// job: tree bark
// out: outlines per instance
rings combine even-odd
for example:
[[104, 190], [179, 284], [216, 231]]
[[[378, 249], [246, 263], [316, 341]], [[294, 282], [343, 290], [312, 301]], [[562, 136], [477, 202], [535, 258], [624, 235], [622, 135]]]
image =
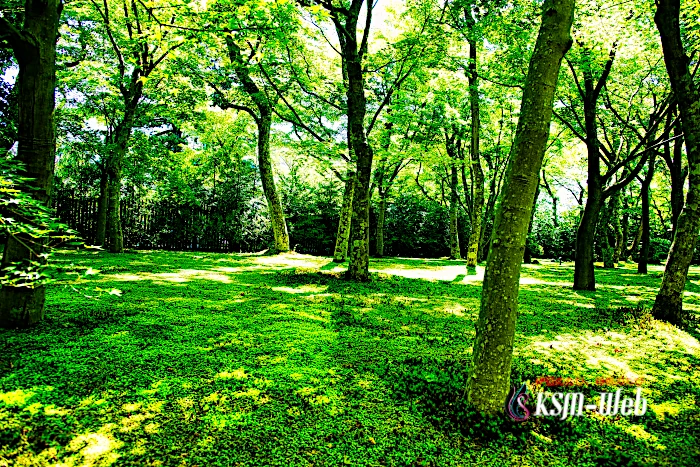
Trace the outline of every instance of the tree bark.
[[347, 258], [348, 246], [351, 225], [352, 213], [352, 203], [354, 190], [355, 172], [348, 168], [346, 179], [340, 216], [333, 261], [340, 263], [344, 262]]
[[[574, 277], [574, 290], [595, 290], [594, 263], [594, 248], [596, 227], [598, 223], [603, 202], [602, 190], [597, 189], [594, 182], [589, 177], [589, 191], [588, 196], [582, 217], [577, 231], [576, 242]], [[590, 153], [589, 151], [589, 167], [590, 165]], [[598, 160], [597, 153], [594, 159]]]
[[599, 234], [600, 243], [603, 262], [603, 268], [608, 269], [614, 268], [613, 255], [614, 257], [614, 249], [611, 245], [610, 240], [609, 225], [612, 215], [612, 207], [610, 203], [611, 199], [603, 208], [600, 220], [600, 224], [597, 230]]
[[451, 169], [451, 190], [449, 214], [450, 218], [449, 223], [450, 259], [461, 259], [460, 251], [458, 228], [458, 202], [459, 202], [457, 189], [458, 185], [458, 172], [455, 159], [453, 157]]
[[261, 113], [258, 123], [258, 164], [264, 193], [267, 201], [269, 213], [273, 230], [275, 254], [276, 253], [289, 251], [289, 237], [285, 218], [281, 202], [275, 186], [270, 150], [270, 140], [271, 122], [272, 116], [271, 112], [263, 112], [261, 108]]
[[[24, 164], [23, 175], [32, 179], [31, 184], [36, 189], [31, 195], [46, 205], [50, 205], [55, 158], [55, 134], [54, 119], [56, 72], [55, 60], [59, 18], [61, 5], [58, 0], [26, 0], [23, 29], [19, 32], [4, 18], [0, 18], [0, 35], [10, 43], [19, 67], [16, 85], [18, 89], [18, 146], [17, 159]], [[28, 326], [44, 319], [45, 286], [25, 287], [3, 286], [0, 290], [0, 327], [11, 328]], [[16, 262], [41, 261], [41, 245], [31, 249], [25, 246], [32, 240], [13, 237], [8, 237], [2, 260], [2, 268]]]
[[694, 82], [688, 66], [689, 62], [682, 43], [679, 24], [680, 0], [657, 0], [657, 9], [654, 19], [660, 34], [665, 64], [680, 113], [681, 124], [685, 140], [689, 171], [689, 186], [685, 205], [678, 219], [678, 224], [668, 258], [660, 290], [656, 298], [652, 313], [656, 318], [680, 325], [686, 319], [682, 307], [683, 293], [700, 225], [700, 93]]
[[356, 181], [353, 194], [352, 215], [349, 246], [349, 255], [350, 259], [346, 277], [351, 280], [364, 281], [369, 280], [369, 242], [370, 224], [369, 219], [371, 174], [373, 155], [373, 151], [366, 138], [364, 123], [366, 111], [366, 101], [362, 63], [363, 52], [358, 45], [356, 35], [359, 10], [363, 2], [354, 2], [346, 21], [344, 28], [337, 28], [341, 43], [342, 50], [347, 72], [347, 102], [348, 130], [352, 148], [356, 159]]
[[647, 274], [648, 270], [648, 265], [650, 246], [650, 186], [653, 178], [655, 167], [655, 154], [651, 155], [648, 171], [641, 185], [641, 194], [642, 214], [641, 227], [642, 231], [641, 240], [642, 244], [638, 264], [638, 273], [643, 274]]
[[613, 233], [615, 241], [615, 245], [612, 258], [613, 266], [620, 261], [626, 246], [623, 242], [623, 231], [620, 219], [620, 193], [616, 192], [612, 197], [613, 203], [612, 219], [611, 220], [613, 228]]
[[471, 130], [470, 159], [470, 169], [472, 173], [473, 197], [471, 216], [471, 232], [469, 238], [467, 257], [467, 267], [475, 267], [477, 263], [480, 244], [482, 236], [482, 226], [484, 210], [484, 175], [480, 160], [480, 127], [478, 78], [476, 65], [477, 59], [477, 45], [474, 39], [468, 40], [470, 57], [469, 58], [468, 73], [470, 104]]
[[137, 103], [142, 94], [142, 83], [138, 82], [131, 87], [135, 94], [131, 99], [127, 99], [127, 106], [122, 120], [113, 134], [109, 144], [110, 148], [107, 163], [108, 185], [107, 191], [109, 197], [107, 219], [107, 230], [109, 242], [109, 251], [113, 253], [122, 253], [124, 248], [123, 233], [121, 218], [121, 188], [123, 168], [131, 134], [135, 119]]
[[96, 225], [96, 237], [95, 244], [98, 246], [104, 246], [106, 237], [107, 227], [107, 215], [109, 200], [109, 191], [108, 176], [107, 172], [103, 169], [100, 178], [100, 189], [98, 201]]
[[380, 257], [384, 256], [384, 236], [385, 218], [387, 207], [387, 200], [386, 196], [380, 194], [380, 198], [379, 209], [377, 215], [377, 222], [376, 245], [376, 256]]
[[473, 351], [473, 361], [467, 389], [469, 402], [479, 411], [494, 414], [501, 411], [509, 388], [520, 273], [529, 221], [549, 132], [555, 91], [561, 62], [572, 43], [570, 32], [575, 4], [572, 0], [545, 0], [543, 7], [542, 22], [529, 67], [523, 94], [520, 116], [502, 193], [497, 207], [492, 238], [483, 285], [480, 311], [476, 329], [476, 338]]

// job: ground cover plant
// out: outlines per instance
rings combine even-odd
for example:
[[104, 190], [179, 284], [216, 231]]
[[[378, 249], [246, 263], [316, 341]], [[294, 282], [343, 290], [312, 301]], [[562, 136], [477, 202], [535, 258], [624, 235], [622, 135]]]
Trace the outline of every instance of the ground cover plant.
[[[653, 319], [643, 310], [653, 302], [663, 271], [654, 265], [647, 276], [636, 276], [631, 265], [597, 272], [598, 292], [572, 291], [573, 263], [544, 262], [523, 267], [512, 381], [533, 383], [541, 376], [578, 378], [591, 384], [577, 389], [592, 394], [602, 390], [598, 378], [639, 379], [650, 408], [642, 417], [604, 417], [590, 413], [562, 421], [538, 416], [518, 424], [503, 417], [483, 418], [466, 405], [464, 391], [484, 267], [467, 272], [465, 261], [381, 259], [371, 261], [372, 282], [354, 283], [340, 278], [345, 267], [325, 258], [290, 253], [276, 256], [133, 251], [115, 257], [103, 252], [64, 252], [56, 256], [60, 282], [47, 290], [46, 319], [32, 330], [0, 330], [0, 466], [91, 466], [124, 465], [202, 466], [256, 465], [569, 466], [695, 466], [700, 462], [700, 345], [695, 325], [684, 330]], [[684, 302], [696, 314], [700, 309], [700, 269], [692, 267]]]

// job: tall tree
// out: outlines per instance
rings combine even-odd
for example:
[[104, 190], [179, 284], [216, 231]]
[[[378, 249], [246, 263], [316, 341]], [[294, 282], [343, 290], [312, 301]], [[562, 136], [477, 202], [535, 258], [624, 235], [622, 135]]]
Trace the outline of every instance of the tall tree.
[[[616, 59], [618, 46], [614, 43], [598, 77], [594, 72], [596, 58], [590, 45], [581, 46], [578, 72], [573, 61], [567, 59], [577, 94], [583, 108], [583, 116], [578, 115], [574, 105], [566, 104], [563, 99], [559, 99], [565, 109], [555, 114], [586, 146], [588, 172], [587, 197], [584, 210], [577, 230], [574, 277], [574, 290], [595, 290], [594, 259], [595, 236], [599, 223], [607, 223], [610, 217], [604, 210], [607, 201], [634, 180], [646, 163], [649, 153], [646, 149], [653, 138], [668, 109], [669, 99], [653, 100], [654, 104], [646, 123], [631, 124], [631, 118], [635, 111], [630, 102], [635, 98], [643, 103], [647, 96], [640, 92], [647, 84], [642, 81], [637, 90], [629, 91], [629, 96], [625, 101], [627, 114], [618, 110], [609, 97], [608, 89], [613, 65]], [[608, 265], [614, 250], [606, 245], [609, 258]], [[605, 96], [605, 108], [599, 101]], [[602, 115], [604, 109], [607, 115]]]
[[[55, 135], [54, 118], [56, 75], [56, 45], [60, 13], [64, 4], [59, 0], [25, 0], [23, 26], [19, 28], [5, 17], [0, 17], [0, 47], [10, 47], [19, 66], [19, 72], [17, 76], [18, 118], [17, 126], [18, 140], [17, 159], [24, 164], [24, 176], [33, 179], [33, 196], [42, 203], [49, 205], [53, 180], [55, 149]], [[44, 317], [45, 287], [41, 286], [36, 287], [24, 286], [15, 287], [6, 285], [0, 289], [0, 327], [28, 326], [39, 321]], [[42, 252], [40, 248], [32, 248], [29, 239], [11, 235], [7, 240], [2, 261], [3, 269], [17, 262], [42, 261]]]
[[226, 35], [225, 39], [228, 53], [231, 64], [244, 92], [249, 96], [257, 109], [257, 112], [250, 107], [236, 104], [228, 104], [228, 106], [246, 111], [252, 116], [256, 123], [258, 131], [258, 162], [263, 188], [267, 202], [270, 215], [274, 238], [275, 252], [285, 252], [289, 250], [289, 237], [282, 204], [275, 183], [270, 148], [270, 139], [273, 111], [276, 100], [269, 97], [253, 80], [250, 73], [251, 59], [260, 52], [259, 47], [254, 46], [246, 55], [231, 35]]
[[508, 391], [516, 320], [520, 271], [535, 192], [539, 181], [539, 175], [548, 137], [555, 91], [562, 59], [572, 44], [570, 32], [574, 11], [574, 2], [570, 0], [546, 0], [543, 5], [541, 25], [530, 63], [523, 93], [520, 116], [502, 193], [497, 205], [492, 238], [488, 256], [473, 354], [473, 361], [467, 389], [469, 402], [482, 412], [496, 413], [501, 410]]
[[700, 92], [689, 69], [690, 60], [687, 55], [681, 38], [680, 19], [680, 0], [656, 0], [657, 9], [654, 19], [660, 34], [665, 64], [680, 114], [681, 125], [686, 145], [689, 172], [688, 179], [689, 183], [685, 205], [678, 219], [678, 223], [666, 266], [661, 287], [654, 304], [653, 313], [655, 317], [679, 325], [684, 321], [683, 302], [683, 293], [700, 226]]

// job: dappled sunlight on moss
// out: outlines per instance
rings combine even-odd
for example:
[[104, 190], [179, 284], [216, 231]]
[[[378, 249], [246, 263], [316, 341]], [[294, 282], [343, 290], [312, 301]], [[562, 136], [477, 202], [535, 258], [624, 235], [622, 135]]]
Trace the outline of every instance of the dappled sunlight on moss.
[[68, 444], [67, 451], [75, 453], [62, 462], [56, 465], [60, 467], [89, 467], [108, 466], [114, 464], [120, 456], [115, 451], [124, 444], [114, 438], [112, 434], [113, 427], [108, 425], [98, 433], [90, 433], [77, 436]]
[[308, 285], [304, 285], [297, 287], [272, 287], [271, 290], [288, 293], [295, 294], [321, 293], [327, 290], [327, 287], [314, 284], [310, 284]]
[[[371, 261], [372, 281], [360, 284], [343, 280], [344, 265], [332, 264], [331, 259], [292, 254], [281, 256], [127, 252], [124, 256], [68, 254], [66, 260], [109, 272], [85, 278], [84, 283], [123, 290], [122, 296], [92, 301], [58, 286], [48, 290], [48, 321], [28, 333], [0, 333], [7, 353], [0, 356], [0, 420], [8, 420], [0, 435], [9, 447], [0, 447], [0, 459], [8, 456], [11, 465], [147, 465], [157, 459], [172, 466], [245, 465], [343, 465], [345, 452], [362, 452], [368, 465], [407, 465], [434, 449], [437, 465], [555, 465], [576, 450], [577, 462], [560, 464], [591, 466], [608, 443], [616, 449], [640, 452], [660, 465], [678, 465], [670, 461], [690, 450], [685, 440], [697, 432], [690, 420], [697, 416], [699, 345], [694, 335], [652, 320], [648, 326], [613, 321], [600, 309], [641, 303], [648, 306], [660, 281], [658, 266], [647, 276], [638, 276], [627, 266], [612, 270], [597, 270], [598, 292], [578, 292], [571, 290], [572, 264], [547, 263], [523, 266], [513, 377], [527, 379], [547, 375], [584, 377], [588, 382], [600, 377], [641, 378], [651, 415], [639, 420], [581, 417], [581, 433], [568, 430], [567, 425], [533, 423], [523, 430], [522, 441], [481, 442], [442, 421], [433, 421], [428, 401], [442, 397], [440, 382], [431, 379], [423, 392], [407, 400], [397, 397], [397, 386], [416, 383], [415, 376], [435, 378], [448, 368], [461, 378], [467, 373], [479, 304], [483, 266], [468, 272], [463, 261], [384, 258]], [[695, 288], [686, 295], [689, 308], [700, 304]], [[416, 453], [409, 461], [393, 456], [397, 451]], [[447, 404], [445, 417], [458, 418]], [[20, 430], [30, 428], [24, 445]], [[454, 394], [462, 397], [464, 390], [460, 385]]]

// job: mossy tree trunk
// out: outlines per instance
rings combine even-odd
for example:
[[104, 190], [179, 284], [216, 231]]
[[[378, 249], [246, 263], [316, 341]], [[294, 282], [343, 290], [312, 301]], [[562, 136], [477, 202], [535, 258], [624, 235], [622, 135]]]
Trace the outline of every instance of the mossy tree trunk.
[[[342, 12], [335, 9], [331, 10], [331, 17], [336, 27], [341, 47], [342, 58], [347, 75], [347, 86], [346, 91], [349, 140], [356, 160], [356, 177], [353, 195], [352, 212], [349, 246], [349, 264], [346, 276], [350, 280], [365, 281], [369, 280], [369, 242], [370, 224], [369, 220], [370, 204], [370, 191], [373, 151], [366, 137], [364, 120], [366, 113], [365, 85], [362, 67], [362, 60], [367, 48], [367, 41], [372, 15], [367, 16], [365, 29], [361, 44], [357, 41], [358, 20], [363, 0], [353, 1], [348, 9]], [[344, 25], [341, 19], [341, 14], [345, 18]]]
[[494, 414], [501, 411], [510, 385], [510, 375], [517, 310], [520, 271], [533, 202], [550, 127], [555, 90], [562, 59], [572, 44], [570, 32], [574, 10], [574, 0], [545, 0], [543, 7], [542, 22], [529, 67], [522, 98], [521, 111], [503, 188], [496, 210], [492, 239], [487, 261], [473, 353], [473, 361], [467, 387], [469, 401], [478, 411]]
[[272, 114], [273, 113], [261, 110], [258, 123], [258, 164], [264, 193], [267, 201], [269, 213], [273, 230], [274, 242], [274, 247], [276, 253], [289, 251], [290, 246], [287, 227], [283, 209], [276, 187], [274, 179], [270, 150], [270, 138]]
[[108, 186], [107, 235], [109, 242], [109, 251], [113, 253], [123, 253], [124, 247], [123, 232], [121, 218], [121, 189], [123, 169], [131, 135], [132, 129], [134, 125], [137, 105], [142, 95], [142, 88], [143, 84], [140, 80], [132, 83], [131, 91], [135, 93], [129, 100], [123, 118], [113, 134], [108, 140], [109, 150], [109, 155], [106, 165], [108, 180]]
[[348, 244], [350, 232], [352, 216], [352, 204], [354, 189], [355, 177], [355, 173], [352, 169], [348, 169], [344, 183], [345, 184], [339, 222], [334, 253], [334, 257], [333, 261], [340, 263], [346, 260], [348, 249]]
[[683, 293], [700, 225], [700, 93], [689, 70], [689, 59], [685, 52], [680, 33], [680, 0], [656, 0], [657, 9], [654, 19], [660, 34], [665, 64], [680, 113], [680, 119], [686, 145], [689, 171], [689, 185], [685, 205], [678, 219], [674, 238], [669, 254], [660, 290], [656, 298], [652, 313], [656, 318], [675, 324], [681, 324], [685, 317], [682, 309]]
[[[56, 72], [55, 58], [61, 2], [57, 0], [25, 0], [23, 28], [18, 29], [5, 18], [0, 18], [0, 38], [10, 45], [19, 67], [16, 84], [18, 91], [18, 146], [17, 159], [24, 164], [24, 176], [33, 179], [32, 184], [35, 189], [32, 193], [35, 198], [46, 205], [50, 204], [55, 158], [55, 132], [54, 119]], [[28, 326], [44, 319], [45, 286], [32, 287], [19, 287], [3, 286], [0, 292], [0, 327], [8, 328]], [[41, 245], [29, 248], [30, 240], [10, 236], [6, 242], [1, 267], [6, 267], [15, 262], [41, 261]]]

